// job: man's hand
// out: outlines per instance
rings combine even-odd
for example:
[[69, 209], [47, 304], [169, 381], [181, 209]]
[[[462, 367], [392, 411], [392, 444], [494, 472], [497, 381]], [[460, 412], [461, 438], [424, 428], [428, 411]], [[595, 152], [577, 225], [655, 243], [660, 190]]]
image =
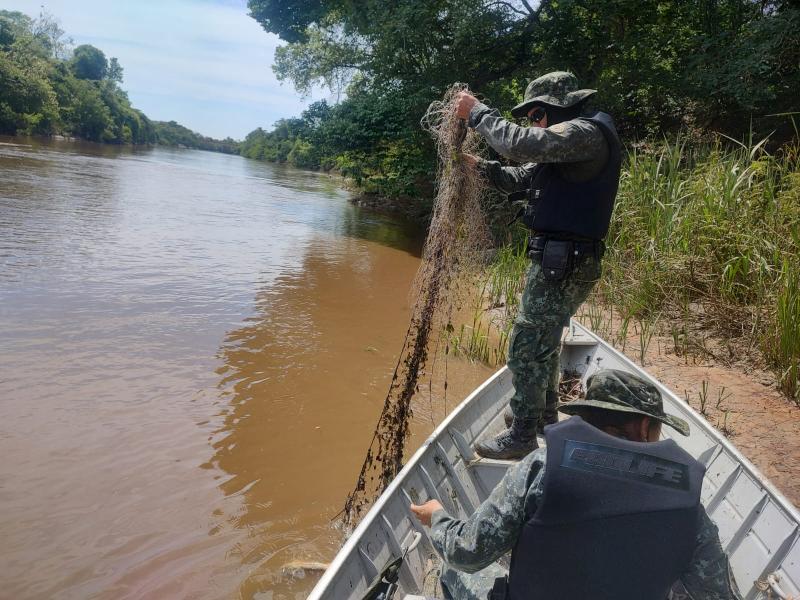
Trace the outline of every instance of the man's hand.
[[478, 102], [477, 98], [466, 92], [458, 92], [456, 99], [456, 116], [462, 119], [468, 119], [471, 110]]
[[433, 513], [438, 510], [444, 509], [438, 500], [430, 500], [422, 505], [411, 504], [410, 508], [415, 515], [423, 525], [430, 527]]

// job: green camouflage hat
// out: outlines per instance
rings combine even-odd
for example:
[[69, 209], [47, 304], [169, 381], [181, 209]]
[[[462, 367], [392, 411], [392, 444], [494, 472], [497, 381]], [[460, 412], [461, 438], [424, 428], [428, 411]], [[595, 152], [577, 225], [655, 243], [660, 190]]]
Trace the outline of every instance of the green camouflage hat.
[[585, 398], [560, 404], [559, 410], [567, 414], [576, 414], [581, 407], [593, 407], [622, 412], [629, 412], [649, 416], [672, 427], [685, 436], [689, 436], [689, 426], [687, 422], [677, 417], [664, 413], [662, 398], [658, 389], [650, 382], [634, 374], [621, 370], [609, 369], [597, 372], [588, 379]]
[[524, 101], [513, 108], [511, 114], [516, 118], [526, 116], [532, 107], [537, 104], [564, 108], [572, 106], [595, 94], [597, 90], [587, 89], [578, 89], [578, 83], [576, 78], [572, 73], [561, 71], [555, 71], [544, 75], [530, 82], [527, 87], [524, 96]]

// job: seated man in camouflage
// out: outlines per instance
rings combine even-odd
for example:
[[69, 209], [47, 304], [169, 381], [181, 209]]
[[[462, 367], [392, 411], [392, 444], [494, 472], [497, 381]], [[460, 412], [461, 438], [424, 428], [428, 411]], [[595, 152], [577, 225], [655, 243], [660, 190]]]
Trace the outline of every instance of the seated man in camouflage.
[[[585, 598], [593, 600], [663, 600], [669, 596], [699, 600], [740, 599], [714, 524], [710, 520], [699, 501], [704, 467], [670, 440], [659, 441], [662, 423], [688, 436], [688, 423], [664, 413], [660, 391], [646, 380], [624, 371], [604, 370], [589, 378], [585, 399], [559, 405], [559, 410], [575, 417], [546, 428], [547, 447], [534, 452], [512, 467], [487, 499], [466, 521], [450, 517], [436, 500], [412, 508], [417, 517], [430, 528], [434, 545], [444, 560], [442, 586], [447, 599], [542, 599]], [[509, 574], [494, 561], [512, 550]]]

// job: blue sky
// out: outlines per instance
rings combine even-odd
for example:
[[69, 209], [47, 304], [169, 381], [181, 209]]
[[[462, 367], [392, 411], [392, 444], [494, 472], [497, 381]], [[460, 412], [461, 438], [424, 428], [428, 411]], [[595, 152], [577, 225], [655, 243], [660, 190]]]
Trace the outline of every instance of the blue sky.
[[42, 5], [61, 22], [61, 26], [77, 45], [87, 43], [97, 46], [109, 57], [116, 56], [124, 70], [123, 88], [128, 92], [133, 105], [155, 120], [174, 120], [200, 133], [218, 138], [229, 136], [240, 139], [258, 126], [269, 129], [277, 119], [298, 115], [310, 102], [327, 97], [327, 93], [317, 91], [309, 98], [301, 99], [290, 83], [279, 84], [271, 69], [275, 48], [282, 43], [275, 35], [266, 33], [257, 22], [247, 15], [246, 0], [46, 0], [3, 0], [2, 8], [37, 16]]

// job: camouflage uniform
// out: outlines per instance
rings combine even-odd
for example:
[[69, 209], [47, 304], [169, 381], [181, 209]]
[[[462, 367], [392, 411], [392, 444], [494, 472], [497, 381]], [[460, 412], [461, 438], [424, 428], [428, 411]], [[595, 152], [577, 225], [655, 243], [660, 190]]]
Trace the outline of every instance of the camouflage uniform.
[[[529, 270], [520, 308], [509, 342], [508, 366], [512, 373], [515, 393], [510, 403], [514, 416], [527, 423], [534, 423], [543, 416], [549, 422], [554, 418], [558, 383], [561, 336], [570, 319], [585, 300], [601, 275], [601, 257], [584, 253], [579, 260], [561, 281], [550, 281], [543, 277], [540, 264], [534, 261]], [[536, 163], [555, 163], [560, 165], [559, 172], [564, 179], [575, 182], [588, 181], [603, 171], [609, 156], [609, 146], [600, 128], [592, 122], [580, 119], [570, 120], [544, 128], [522, 127], [503, 119], [497, 110], [478, 103], [470, 112], [468, 124], [484, 137], [492, 148], [505, 157], [524, 164], [518, 167], [503, 167], [499, 162], [481, 160], [479, 166], [491, 185], [506, 194], [528, 189]], [[594, 90], [569, 91], [577, 87], [572, 74], [556, 72], [533, 81], [526, 92], [526, 99], [533, 85], [548, 88], [548, 93], [522, 103], [511, 112], [517, 116], [524, 115], [537, 102], [565, 107], [590, 95]]]
[[[432, 515], [431, 538], [436, 549], [445, 562], [441, 579], [447, 598], [485, 600], [495, 578], [507, 573], [494, 561], [513, 549], [524, 526], [533, 516], [542, 500], [546, 465], [546, 449], [538, 449], [510, 467], [504, 477], [486, 500], [466, 520], [456, 519], [440, 509]], [[741, 596], [731, 573], [728, 560], [721, 546], [716, 526], [701, 507], [698, 517], [696, 544], [690, 566], [673, 588], [672, 598], [689, 598], [693, 600], [740, 600]], [[663, 412], [660, 395], [652, 385], [624, 372], [609, 370], [595, 375], [594, 386], [590, 380], [587, 399], [558, 407], [566, 413], [576, 413], [581, 405], [646, 415], [659, 420], [688, 435], [688, 424]], [[625, 403], [632, 393], [639, 398], [636, 402]]]
[[[523, 526], [534, 514], [543, 492], [542, 482], [546, 463], [546, 449], [538, 449], [511, 467], [505, 476], [484, 503], [466, 520], [455, 519], [442, 510], [435, 512], [432, 518], [431, 536], [435, 547], [446, 563], [442, 573], [442, 584], [451, 598], [461, 600], [485, 600], [495, 578], [507, 572], [494, 562], [513, 548]], [[697, 543], [690, 569], [682, 576], [676, 587], [684, 586], [692, 600], [727, 600], [740, 598], [738, 589], [730, 571], [728, 560], [720, 544], [717, 527], [702, 509], [698, 525]]]

